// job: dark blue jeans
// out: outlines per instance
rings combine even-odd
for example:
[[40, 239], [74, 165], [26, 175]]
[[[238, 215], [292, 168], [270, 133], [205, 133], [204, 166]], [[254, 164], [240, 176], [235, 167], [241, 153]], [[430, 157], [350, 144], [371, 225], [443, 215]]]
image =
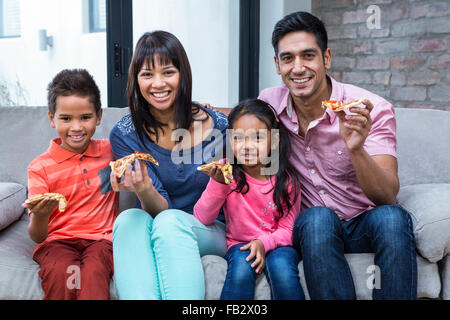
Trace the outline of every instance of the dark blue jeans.
[[[271, 298], [274, 300], [304, 300], [305, 296], [299, 281], [298, 270], [299, 257], [295, 249], [288, 246], [275, 249], [266, 254], [266, 262], [264, 270], [271, 289]], [[221, 296], [221, 300], [253, 300], [256, 280], [258, 276], [253, 268], [250, 267], [254, 260], [253, 258], [250, 262], [245, 261], [246, 257], [250, 254], [250, 250], [242, 251], [239, 248], [246, 244], [242, 243], [230, 247], [225, 256], [228, 263], [227, 273]]]
[[373, 299], [397, 299], [408, 300], [417, 298], [417, 267], [415, 245], [411, 219], [408, 212], [397, 206], [379, 206], [360, 215], [348, 221], [340, 220], [334, 211], [325, 207], [313, 207], [302, 212], [296, 220], [293, 232], [293, 244], [302, 256], [306, 282], [311, 299], [357, 299], [352, 277], [348, 264], [343, 253], [375, 253], [374, 262], [380, 272], [380, 286], [373, 288]]

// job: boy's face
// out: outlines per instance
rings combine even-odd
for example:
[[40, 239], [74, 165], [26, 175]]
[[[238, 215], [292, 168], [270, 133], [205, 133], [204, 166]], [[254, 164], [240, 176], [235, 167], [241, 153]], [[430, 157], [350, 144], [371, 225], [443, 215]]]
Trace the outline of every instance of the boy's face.
[[326, 86], [326, 70], [330, 68], [331, 64], [331, 52], [329, 48], [322, 54], [321, 50], [317, 43], [315, 34], [303, 31], [297, 31], [286, 34], [279, 42], [278, 47], [278, 55], [274, 57], [277, 73], [281, 76], [283, 81], [289, 89], [292, 97], [304, 100], [312, 98], [318, 92]]
[[53, 115], [49, 112], [48, 114], [52, 128], [56, 128], [58, 136], [62, 139], [62, 148], [75, 153], [83, 153], [87, 148], [90, 142], [91, 137], [94, 135], [96, 127], [100, 124], [102, 113], [102, 109], [96, 114], [94, 105], [89, 101], [89, 97], [85, 97], [74, 95], [62, 96], [57, 97], [55, 114]]

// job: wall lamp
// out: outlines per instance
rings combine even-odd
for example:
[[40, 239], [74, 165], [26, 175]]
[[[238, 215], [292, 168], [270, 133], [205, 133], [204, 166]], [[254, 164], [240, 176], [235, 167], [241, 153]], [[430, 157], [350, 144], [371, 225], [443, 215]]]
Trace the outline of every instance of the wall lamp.
[[47, 46], [52, 47], [53, 45], [53, 36], [47, 36], [47, 30], [45, 29], [39, 29], [38, 32], [39, 46], [39, 50], [42, 51], [47, 51]]

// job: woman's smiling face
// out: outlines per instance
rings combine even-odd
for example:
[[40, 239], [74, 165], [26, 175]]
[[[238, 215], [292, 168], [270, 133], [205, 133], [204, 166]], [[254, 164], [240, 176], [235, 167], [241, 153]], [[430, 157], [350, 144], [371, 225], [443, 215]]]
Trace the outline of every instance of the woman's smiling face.
[[170, 62], [164, 65], [160, 63], [160, 59], [156, 56], [153, 60], [154, 62], [152, 66], [148, 63], [143, 65], [137, 76], [140, 91], [145, 100], [155, 109], [161, 111], [166, 111], [173, 108], [178, 92], [180, 81], [180, 71]]

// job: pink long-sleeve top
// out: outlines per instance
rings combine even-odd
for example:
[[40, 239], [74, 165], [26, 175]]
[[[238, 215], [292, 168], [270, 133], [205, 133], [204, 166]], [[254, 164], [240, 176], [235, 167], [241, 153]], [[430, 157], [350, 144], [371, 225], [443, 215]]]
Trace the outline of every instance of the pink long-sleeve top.
[[262, 241], [266, 252], [281, 246], [288, 246], [292, 245], [292, 231], [294, 222], [300, 211], [300, 193], [290, 211], [277, 221], [275, 218], [278, 214], [276, 205], [273, 201], [273, 190], [271, 190], [275, 182], [275, 177], [265, 181], [260, 181], [246, 174], [246, 179], [249, 186], [249, 191], [244, 194], [236, 192], [231, 192], [236, 186], [235, 182], [229, 185], [222, 184], [211, 178], [208, 184], [202, 195], [194, 207], [194, 216], [201, 222], [206, 225], [213, 223], [218, 216], [220, 210], [223, 204], [226, 223], [226, 235], [228, 248], [239, 243], [246, 243], [258, 239]]

